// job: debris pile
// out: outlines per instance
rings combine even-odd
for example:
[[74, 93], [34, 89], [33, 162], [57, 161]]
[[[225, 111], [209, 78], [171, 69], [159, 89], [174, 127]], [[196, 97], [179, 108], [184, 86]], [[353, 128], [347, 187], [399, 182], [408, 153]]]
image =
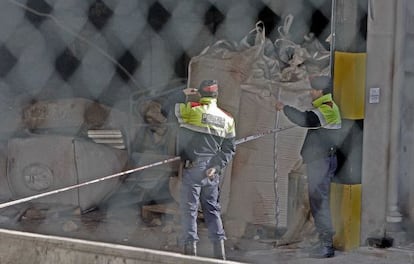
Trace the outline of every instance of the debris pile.
[[[307, 35], [300, 46], [289, 39], [289, 27], [292, 17], [288, 17], [284, 26], [279, 28], [280, 38], [273, 42], [265, 36], [265, 27], [260, 21], [252, 31], [238, 43], [221, 40], [208, 47], [199, 55], [191, 59], [189, 67], [189, 87], [196, 87], [204, 79], [216, 79], [220, 85], [219, 105], [235, 116], [238, 138], [270, 129], [287, 127], [292, 124], [282, 115], [274, 110], [274, 98], [304, 110], [312, 106], [308, 91], [310, 87], [308, 77], [316, 74], [321, 75], [329, 73], [330, 54], [312, 34]], [[302, 195], [300, 194], [288, 194], [289, 174], [297, 163], [301, 161], [299, 153], [306, 131], [302, 128], [297, 127], [238, 146], [235, 158], [224, 176], [232, 182], [223, 189], [228, 194], [221, 197], [223, 206], [229, 209], [224, 212], [229, 236], [240, 237], [246, 233], [247, 226], [267, 226], [281, 228], [288, 228], [288, 203], [289, 195]]]

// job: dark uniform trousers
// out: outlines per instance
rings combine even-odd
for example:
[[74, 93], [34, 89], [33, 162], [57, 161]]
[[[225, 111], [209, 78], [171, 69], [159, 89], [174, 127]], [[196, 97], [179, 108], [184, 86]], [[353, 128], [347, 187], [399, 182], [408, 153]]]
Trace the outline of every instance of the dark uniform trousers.
[[327, 157], [310, 162], [306, 164], [307, 169], [308, 187], [309, 196], [311, 213], [314, 218], [316, 229], [321, 237], [332, 237], [334, 233], [332, 225], [330, 206], [330, 184], [337, 167], [337, 156], [334, 154]]
[[198, 206], [200, 202], [205, 222], [208, 228], [208, 233], [209, 239], [213, 242], [226, 239], [221, 218], [221, 208], [218, 201], [219, 193], [219, 183], [220, 179], [219, 174], [216, 174], [213, 179], [208, 179], [205, 174], [207, 164], [209, 160], [201, 158], [184, 167], [181, 190], [181, 198], [180, 205], [182, 221], [183, 242], [186, 243], [197, 241], [199, 240], [197, 229]]

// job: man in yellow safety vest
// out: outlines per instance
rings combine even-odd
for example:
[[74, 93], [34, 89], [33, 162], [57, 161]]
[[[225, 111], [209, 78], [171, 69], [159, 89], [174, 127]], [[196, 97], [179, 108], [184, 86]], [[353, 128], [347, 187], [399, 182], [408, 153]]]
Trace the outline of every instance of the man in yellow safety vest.
[[[217, 100], [219, 88], [216, 80], [203, 80], [198, 89], [187, 88], [177, 94], [171, 95], [168, 99], [169, 103], [176, 102], [174, 111], [180, 126], [178, 137], [178, 153], [184, 163], [180, 203], [182, 227], [182, 241], [184, 245], [184, 254], [197, 255], [197, 243], [199, 239], [197, 232], [197, 226], [198, 204], [200, 203], [206, 224], [208, 228], [208, 235], [213, 244], [214, 257], [221, 259], [225, 259], [224, 241], [226, 238], [221, 217], [221, 208], [218, 200], [219, 194], [220, 173], [232, 159], [235, 153], [236, 146], [235, 141], [235, 122], [232, 116], [218, 107]], [[196, 93], [197, 91], [201, 97], [198, 102], [186, 102], [186, 96]]]
[[329, 199], [330, 191], [330, 182], [335, 173], [337, 167], [336, 146], [337, 131], [341, 128], [341, 118], [338, 106], [335, 103], [332, 98], [332, 81], [330, 77], [326, 76], [318, 76], [310, 79], [311, 87], [310, 93], [312, 100], [313, 109], [306, 111], [301, 111], [293, 107], [286, 105], [279, 101], [275, 103], [276, 110], [283, 111], [290, 121], [300, 126], [308, 129], [301, 151], [303, 161], [306, 165], [307, 178], [308, 182], [308, 191], [311, 211], [319, 236], [320, 244], [312, 250], [311, 256], [321, 258], [334, 257], [333, 237], [334, 233], [332, 225]]

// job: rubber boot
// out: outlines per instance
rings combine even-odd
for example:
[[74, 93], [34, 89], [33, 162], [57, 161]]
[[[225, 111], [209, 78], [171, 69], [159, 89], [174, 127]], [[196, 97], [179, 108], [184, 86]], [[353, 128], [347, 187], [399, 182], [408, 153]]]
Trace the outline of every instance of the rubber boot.
[[186, 255], [197, 256], [197, 244], [194, 240], [193, 242], [188, 242], [184, 244], [184, 254]]
[[333, 242], [332, 235], [321, 235], [320, 238], [320, 245], [312, 250], [310, 254], [310, 257], [317, 258], [329, 258], [334, 256], [335, 255], [335, 251], [333, 246]]
[[213, 248], [214, 258], [219, 259], [226, 260], [225, 249], [224, 244], [224, 240], [220, 240], [213, 243]]

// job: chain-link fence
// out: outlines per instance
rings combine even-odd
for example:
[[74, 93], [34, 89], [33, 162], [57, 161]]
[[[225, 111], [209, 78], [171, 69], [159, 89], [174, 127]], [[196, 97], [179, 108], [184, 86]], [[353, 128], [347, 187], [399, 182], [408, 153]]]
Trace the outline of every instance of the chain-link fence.
[[161, 1], [147, 0], [143, 1], [79, 0], [68, 1], [50, 0], [9, 0], [1, 2], [0, 45], [0, 71], [2, 99], [19, 96], [25, 99], [44, 99], [79, 96], [98, 100], [105, 103], [115, 104], [120, 100], [127, 98], [131, 92], [166, 83], [173, 79], [187, 77], [187, 69], [190, 58], [198, 54], [207, 46], [219, 39], [239, 41], [258, 20], [264, 21], [267, 36], [274, 41], [278, 35], [277, 28], [283, 24], [283, 19], [291, 13], [295, 18], [291, 28], [291, 38], [298, 42], [303, 41], [303, 36], [313, 31], [324, 43], [330, 32], [330, 0], [296, 1], [267, 1], [263, 0], [223, 1], [194, 1], [190, 0], [170, 1]]
[[[142, 0], [138, 1], [134, 0], [5, 0], [0, 2], [0, 115], [3, 121], [0, 131], [7, 138], [26, 128], [21, 120], [21, 112], [27, 106], [37, 101], [80, 97], [131, 112], [130, 103], [134, 96], [149, 94], [153, 96], [171, 89], [168, 84], [187, 79], [190, 60], [201, 53], [205, 48], [221, 40], [237, 43], [242, 40], [258, 21], [263, 21], [266, 38], [274, 44], [282, 36], [293, 44], [304, 45], [313, 38], [318, 40], [319, 47], [306, 46], [307, 50], [320, 49], [327, 51], [332, 47], [328, 41], [332, 30], [331, 17], [333, 0], [282, 0], [278, 1], [260, 0]], [[366, 38], [363, 25], [355, 38], [359, 43]], [[349, 48], [341, 39], [337, 38], [343, 49]], [[293, 56], [286, 47], [284, 54]], [[347, 32], [346, 25], [338, 29]], [[344, 17], [338, 16], [336, 21], [340, 21]], [[361, 21], [367, 18], [361, 14]], [[288, 186], [282, 186], [286, 193]], [[286, 196], [284, 202], [286, 211]], [[291, 58], [285, 58], [285, 62]]]

